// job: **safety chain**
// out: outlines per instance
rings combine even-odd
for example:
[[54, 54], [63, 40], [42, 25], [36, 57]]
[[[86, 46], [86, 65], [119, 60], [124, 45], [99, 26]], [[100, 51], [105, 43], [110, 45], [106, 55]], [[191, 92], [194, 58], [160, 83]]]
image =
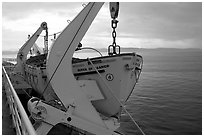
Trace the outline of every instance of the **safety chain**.
[[[117, 24], [119, 21], [115, 19], [114, 18], [111, 22], [111, 26], [113, 29], [112, 35], [113, 39], [113, 41], [112, 45], [109, 45], [108, 49], [108, 53], [109, 55], [120, 54], [120, 46], [116, 44], [116, 32]], [[117, 50], [118, 47], [118, 52]]]

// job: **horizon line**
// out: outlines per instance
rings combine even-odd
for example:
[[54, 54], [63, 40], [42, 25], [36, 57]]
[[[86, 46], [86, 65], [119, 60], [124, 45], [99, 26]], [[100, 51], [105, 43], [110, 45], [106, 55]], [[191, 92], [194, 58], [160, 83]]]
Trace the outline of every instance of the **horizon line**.
[[[152, 49], [150, 50], [155, 49], [201, 49], [202, 51], [202, 47], [200, 48], [173, 48], [169, 47], [167, 48], [163, 47], [151, 48], [145, 48], [131, 47], [121, 47], [121, 49]], [[2, 52], [8, 51], [11, 52], [15, 52], [19, 50], [17, 49], [5, 49], [7, 50], [2, 49]], [[96, 48], [94, 49], [103, 50], [108, 48]]]

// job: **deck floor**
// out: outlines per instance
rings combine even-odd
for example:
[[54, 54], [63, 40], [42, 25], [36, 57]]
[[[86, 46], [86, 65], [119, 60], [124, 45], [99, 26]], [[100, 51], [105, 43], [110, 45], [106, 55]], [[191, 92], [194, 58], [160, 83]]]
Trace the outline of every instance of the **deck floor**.
[[9, 105], [7, 103], [6, 94], [4, 89], [2, 89], [2, 135], [15, 135], [16, 133], [15, 134], [15, 129], [13, 127], [12, 119], [10, 115]]

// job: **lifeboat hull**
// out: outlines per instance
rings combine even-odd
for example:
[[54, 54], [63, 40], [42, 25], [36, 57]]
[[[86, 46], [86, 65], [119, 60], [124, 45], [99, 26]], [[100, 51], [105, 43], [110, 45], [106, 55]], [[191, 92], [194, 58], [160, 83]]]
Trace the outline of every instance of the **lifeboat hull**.
[[[77, 59], [75, 57], [72, 61], [73, 70], [73, 74], [78, 81], [83, 80], [94, 80], [99, 88], [102, 95], [103, 95], [103, 99], [95, 100], [92, 101], [93, 106], [95, 107], [97, 111], [106, 116], [116, 116], [121, 110], [121, 104], [117, 101], [125, 102], [129, 97], [132, 92], [141, 72], [142, 60], [141, 56], [134, 53], [126, 53], [112, 56], [106, 56], [89, 59], [91, 60], [91, 62], [87, 59]], [[28, 64], [27, 63], [25, 71], [27, 78], [28, 83], [32, 86], [35, 91], [42, 95], [47, 102], [58, 99], [55, 93], [50, 84], [48, 84], [48, 80], [46, 74], [46, 67]]]

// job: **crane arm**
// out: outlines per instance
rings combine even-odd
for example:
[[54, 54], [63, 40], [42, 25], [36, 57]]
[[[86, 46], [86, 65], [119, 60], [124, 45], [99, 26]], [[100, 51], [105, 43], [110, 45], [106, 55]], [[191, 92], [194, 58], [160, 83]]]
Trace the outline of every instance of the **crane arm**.
[[47, 32], [47, 24], [46, 22], [42, 22], [40, 26], [37, 30], [29, 39], [19, 50], [17, 56], [17, 64], [15, 68], [16, 73], [17, 72], [21, 72], [19, 73], [24, 74], [23, 65], [26, 60], [27, 56], [27, 55], [29, 52], [29, 51], [36, 41], [43, 30], [46, 30]]
[[52, 46], [49, 53], [48, 52], [47, 63], [47, 72], [48, 78], [52, 86], [52, 87], [59, 98], [66, 107], [73, 103], [76, 105], [74, 113], [78, 116], [84, 119], [86, 119], [93, 122], [93, 123], [97, 123], [101, 125], [104, 125], [95, 109], [85, 94], [79, 86], [78, 83], [75, 78], [72, 71], [72, 57], [75, 50], [78, 45], [87, 31], [92, 22], [99, 11], [103, 4], [104, 3], [94, 2], [90, 2], [75, 18], [62, 32], [58, 37]]
[[47, 24], [48, 23], [44, 22], [42, 23], [41, 24], [41, 25], [38, 29], [29, 39], [19, 50], [17, 57], [18, 58], [26, 58], [27, 55], [29, 51], [36, 41], [39, 36], [43, 30], [47, 30]]
[[15, 68], [15, 72], [19, 74], [24, 76], [25, 75], [24, 72], [24, 64], [27, 58], [28, 53], [29, 51], [32, 47], [40, 35], [43, 30], [46, 30], [47, 32], [47, 24], [46, 22], [42, 22], [40, 26], [37, 30], [29, 39], [19, 50], [17, 56], [17, 63]]

